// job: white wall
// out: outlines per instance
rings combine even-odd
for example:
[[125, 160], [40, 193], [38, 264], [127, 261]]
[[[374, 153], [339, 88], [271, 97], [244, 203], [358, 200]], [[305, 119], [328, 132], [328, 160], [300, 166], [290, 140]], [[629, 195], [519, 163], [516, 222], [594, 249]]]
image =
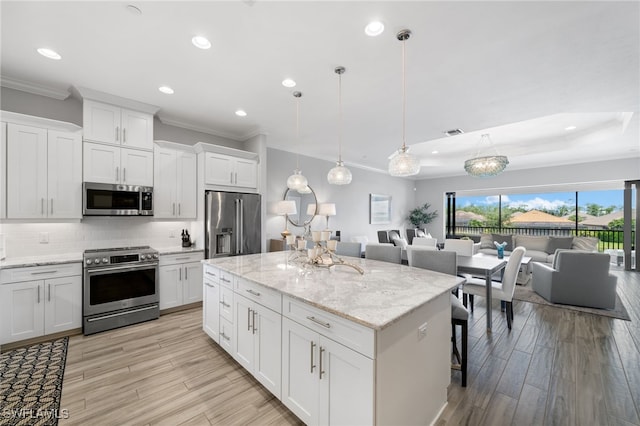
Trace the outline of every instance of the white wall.
[[[353, 236], [367, 236], [371, 242], [377, 242], [377, 231], [385, 229], [405, 229], [409, 224], [407, 218], [409, 209], [415, 208], [414, 195], [414, 181], [392, 177], [384, 173], [380, 173], [349, 167], [353, 175], [352, 184], [344, 186], [329, 185], [327, 181], [327, 173], [336, 163], [304, 156], [300, 156], [299, 162], [303, 174], [316, 194], [319, 203], [331, 202], [336, 204], [337, 215], [330, 218], [330, 229], [341, 231], [342, 241], [348, 241]], [[296, 156], [290, 153], [273, 149], [267, 149], [267, 184], [263, 191], [267, 202], [266, 235], [267, 239], [282, 239], [280, 233], [284, 228], [284, 218], [273, 213], [273, 206], [276, 201], [282, 200], [286, 187], [287, 177], [292, 174], [296, 161]], [[369, 197], [370, 193], [392, 195], [391, 223], [383, 225], [369, 225]], [[312, 229], [324, 229], [326, 225], [326, 217], [316, 217], [312, 223]], [[303, 229], [289, 225], [289, 230], [298, 235], [303, 234]]]
[[421, 180], [416, 183], [416, 204], [422, 204], [426, 202], [431, 204], [433, 208], [438, 210], [439, 216], [428, 227], [433, 236], [442, 241], [444, 237], [444, 230], [446, 223], [446, 205], [445, 192], [471, 191], [486, 195], [503, 193], [570, 191], [596, 189], [623, 189], [623, 181], [636, 179], [640, 178], [640, 157], [627, 159], [578, 164], [526, 170], [506, 171], [500, 175], [492, 178], [475, 178], [468, 176], [462, 176]]

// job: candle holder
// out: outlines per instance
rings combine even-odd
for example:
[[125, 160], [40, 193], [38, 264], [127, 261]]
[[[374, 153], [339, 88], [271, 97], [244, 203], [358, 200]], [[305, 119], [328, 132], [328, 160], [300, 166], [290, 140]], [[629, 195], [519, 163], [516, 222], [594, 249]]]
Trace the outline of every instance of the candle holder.
[[353, 268], [363, 276], [364, 270], [356, 265], [345, 261], [335, 254], [337, 244], [337, 240], [329, 240], [331, 231], [312, 231], [312, 239], [314, 243], [313, 247], [307, 249], [305, 240], [300, 241], [294, 246], [292, 243], [291, 247], [295, 247], [294, 252], [290, 257], [290, 261], [297, 261], [307, 266], [330, 268], [334, 266], [347, 266]]

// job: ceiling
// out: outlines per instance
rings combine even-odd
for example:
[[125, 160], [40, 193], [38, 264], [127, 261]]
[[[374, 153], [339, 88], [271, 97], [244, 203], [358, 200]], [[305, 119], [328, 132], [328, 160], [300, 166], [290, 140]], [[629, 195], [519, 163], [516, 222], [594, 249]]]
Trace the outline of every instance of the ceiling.
[[[396, 39], [396, 32], [407, 27], [413, 34], [406, 44], [406, 142], [421, 159], [421, 178], [462, 175], [464, 160], [475, 154], [480, 135], [489, 132], [495, 148], [510, 159], [508, 170], [640, 156], [639, 113], [640, 103], [640, 2], [628, 2], [492, 2], [417, 2], [244, 1], [206, 2], [137, 1], [133, 2], [1, 2], [1, 72], [4, 86], [33, 85], [66, 92], [72, 87], [84, 87], [158, 106], [161, 121], [242, 141], [261, 132], [267, 135], [267, 146], [335, 162], [338, 152], [338, 78], [333, 69], [340, 64], [347, 69], [342, 77], [343, 157], [347, 165], [385, 171], [389, 157], [402, 143], [402, 43]], [[377, 38], [364, 35], [364, 26], [373, 19], [383, 21], [386, 30]], [[205, 35], [213, 45], [208, 51], [195, 48], [190, 41], [194, 35]], [[63, 56], [56, 62], [36, 54], [38, 47], [51, 47]], [[293, 91], [300, 90], [300, 138], [296, 138], [296, 104]], [[168, 96], [157, 91], [160, 85], [170, 85], [176, 92]], [[285, 77], [297, 81], [294, 90], [280, 85]], [[448, 138], [442, 132], [459, 127], [464, 133]], [[247, 117], [235, 116], [236, 109], [246, 110]], [[142, 13], [131, 13], [128, 4], [135, 5]]]

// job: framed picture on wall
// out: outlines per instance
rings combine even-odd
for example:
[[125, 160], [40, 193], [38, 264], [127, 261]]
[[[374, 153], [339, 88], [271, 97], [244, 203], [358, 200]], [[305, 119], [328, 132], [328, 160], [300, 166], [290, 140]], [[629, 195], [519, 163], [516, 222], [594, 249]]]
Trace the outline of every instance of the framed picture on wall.
[[370, 224], [389, 224], [391, 221], [391, 196], [387, 195], [375, 194], [370, 194]]

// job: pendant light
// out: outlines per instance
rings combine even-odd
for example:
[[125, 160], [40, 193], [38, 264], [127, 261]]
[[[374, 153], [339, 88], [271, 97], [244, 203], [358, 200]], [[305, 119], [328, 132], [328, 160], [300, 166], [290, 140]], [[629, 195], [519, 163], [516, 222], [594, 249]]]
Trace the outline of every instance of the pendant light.
[[405, 29], [397, 33], [397, 39], [402, 42], [402, 89], [403, 95], [402, 118], [402, 146], [390, 160], [388, 167], [389, 174], [393, 176], [409, 176], [418, 174], [420, 170], [420, 163], [418, 158], [408, 153], [408, 149], [406, 146], [406, 102], [405, 61], [405, 45], [411, 34], [411, 30]]
[[342, 108], [341, 85], [341, 76], [346, 70], [343, 66], [337, 66], [334, 71], [338, 76], [339, 85], [338, 86], [339, 103], [338, 126], [338, 139], [339, 157], [335, 167], [328, 172], [327, 179], [329, 184], [338, 185], [346, 185], [351, 183], [352, 179], [352, 175], [349, 169], [345, 167], [341, 157], [342, 133]]
[[[476, 177], [491, 177], [500, 174], [505, 169], [509, 162], [506, 156], [499, 155], [488, 134], [482, 134], [481, 139], [478, 143], [478, 147], [475, 157], [465, 161], [464, 168], [469, 175]], [[482, 154], [483, 149], [487, 150]]]
[[287, 187], [292, 190], [297, 190], [295, 191], [303, 190], [303, 192], [308, 185], [307, 178], [302, 174], [299, 168], [299, 101], [302, 93], [298, 91], [294, 91], [293, 95], [296, 99], [296, 142], [297, 146], [296, 159], [296, 168], [293, 173], [293, 174], [288, 177], [287, 182]]

